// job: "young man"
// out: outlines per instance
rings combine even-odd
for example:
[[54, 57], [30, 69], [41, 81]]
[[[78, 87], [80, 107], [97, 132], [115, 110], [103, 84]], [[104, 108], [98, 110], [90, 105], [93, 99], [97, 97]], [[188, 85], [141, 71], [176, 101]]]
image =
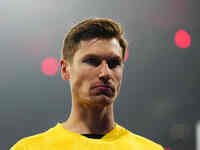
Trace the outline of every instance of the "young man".
[[127, 47], [127, 43], [123, 36], [123, 32], [120, 25], [110, 19], [102, 18], [96, 18], [94, 19], [88, 19], [73, 27], [64, 40], [63, 44], [61, 60], [60, 59], [61, 73], [63, 80], [68, 80], [71, 88], [72, 102], [72, 106], [71, 113], [67, 121], [58, 124], [54, 127], [45, 132], [33, 136], [27, 137], [22, 139], [10, 149], [13, 150], [163, 150], [162, 146], [135, 134], [124, 128], [114, 121], [113, 105], [119, 93], [123, 75], [124, 66], [123, 61]]

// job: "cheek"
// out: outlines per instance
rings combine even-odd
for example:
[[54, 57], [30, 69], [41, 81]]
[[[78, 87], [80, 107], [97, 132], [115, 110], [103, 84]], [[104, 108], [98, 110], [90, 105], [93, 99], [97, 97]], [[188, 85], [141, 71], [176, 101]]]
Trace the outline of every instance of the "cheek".
[[119, 91], [121, 84], [123, 76], [123, 74], [122, 69], [118, 69], [118, 71], [117, 69], [115, 73], [115, 77], [117, 84], [117, 91]]
[[78, 92], [83, 91], [83, 92], [87, 91], [87, 90], [89, 87], [89, 81], [93, 79], [89, 76], [92, 74], [91, 71], [90, 71], [86, 69], [82, 69], [84, 68], [80, 69], [80, 68], [75, 70], [77, 71], [72, 73], [74, 74], [73, 81], [73, 91], [77, 92], [80, 91]]
[[117, 81], [121, 81], [122, 79], [123, 74], [121, 73], [123, 73], [122, 70], [123, 69], [118, 68], [120, 69], [116, 69], [115, 74], [115, 78], [116, 76]]

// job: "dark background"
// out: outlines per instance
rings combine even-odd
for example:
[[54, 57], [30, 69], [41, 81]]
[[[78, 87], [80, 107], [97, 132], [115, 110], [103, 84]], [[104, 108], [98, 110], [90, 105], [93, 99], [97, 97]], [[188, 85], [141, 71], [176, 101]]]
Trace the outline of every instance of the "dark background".
[[[54, 126], [59, 122], [66, 120], [69, 116], [71, 104], [71, 97], [69, 84], [61, 79], [59, 71], [53, 76], [48, 76], [43, 74], [40, 66], [42, 61], [47, 57], [52, 57], [60, 60], [60, 51], [63, 38], [71, 26], [86, 18], [97, 17], [108, 17], [120, 22], [125, 31], [126, 37], [129, 43], [129, 57], [125, 64], [124, 76], [120, 94], [115, 104], [115, 121], [135, 133], [148, 138], [166, 147], [170, 147], [173, 150], [195, 150], [195, 127], [197, 122], [200, 118], [199, 102], [200, 94], [200, 57], [200, 44], [199, 2], [196, 0], [86, 0], [37, 0], [3, 1], [0, 1], [0, 113], [0, 141], [1, 149], [8, 149], [17, 142], [21, 138], [42, 132]], [[190, 34], [192, 41], [191, 46], [185, 49], [177, 47], [174, 43], [174, 38], [175, 32], [180, 29], [184, 29]]]

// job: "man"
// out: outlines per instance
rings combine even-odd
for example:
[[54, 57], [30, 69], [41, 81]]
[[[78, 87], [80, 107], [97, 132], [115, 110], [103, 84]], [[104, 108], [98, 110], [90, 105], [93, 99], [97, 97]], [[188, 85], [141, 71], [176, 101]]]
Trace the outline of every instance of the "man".
[[127, 47], [127, 43], [123, 36], [123, 32], [120, 25], [110, 19], [102, 18], [96, 18], [94, 19], [88, 19], [73, 27], [64, 40], [63, 44], [61, 60], [60, 59], [61, 73], [63, 80], [68, 80], [71, 88], [72, 100], [72, 106], [71, 113], [67, 121], [58, 124], [54, 127], [45, 132], [29, 137], [23, 138], [12, 147], [11, 150], [163, 150], [162, 146], [140, 136], [134, 134], [114, 121], [113, 105], [119, 93], [123, 75], [124, 66], [123, 61]]

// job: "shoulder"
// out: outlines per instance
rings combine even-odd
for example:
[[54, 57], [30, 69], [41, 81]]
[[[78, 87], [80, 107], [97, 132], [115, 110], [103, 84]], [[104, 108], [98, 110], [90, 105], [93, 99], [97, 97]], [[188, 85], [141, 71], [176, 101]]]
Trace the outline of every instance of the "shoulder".
[[164, 149], [160, 144], [156, 143], [151, 140], [136, 134], [124, 128], [126, 130], [127, 134], [126, 134], [128, 139], [131, 139], [133, 146], [134, 144], [135, 149], [141, 149], [156, 150], [164, 150]]
[[160, 144], [156, 143], [151, 140], [136, 134], [132, 133], [131, 133], [134, 138], [135, 143], [138, 147], [150, 149], [149, 150], [153, 149], [151, 150], [164, 150], [164, 149]]
[[44, 132], [43, 132], [27, 137], [25, 137], [19, 140], [16, 144], [12, 146], [10, 150], [28, 150], [28, 147], [38, 147], [39, 145], [41, 146], [47, 136], [48, 133], [49, 135], [49, 130]]
[[15, 145], [10, 148], [10, 150], [26, 150], [26, 145], [25, 147], [24, 139], [23, 141], [22, 139], [18, 141]]

